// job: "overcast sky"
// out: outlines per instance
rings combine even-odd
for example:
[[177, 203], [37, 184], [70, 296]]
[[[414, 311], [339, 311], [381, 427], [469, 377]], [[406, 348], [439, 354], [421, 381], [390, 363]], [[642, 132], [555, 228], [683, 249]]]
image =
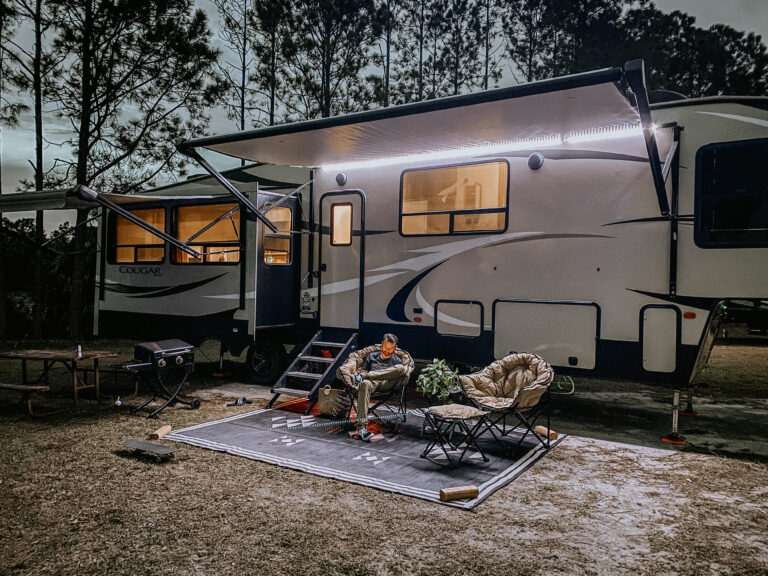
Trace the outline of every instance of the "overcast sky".
[[[716, 23], [725, 23], [736, 29], [761, 34], [764, 42], [768, 41], [768, 0], [655, 0], [656, 6], [667, 13], [677, 9], [695, 17], [697, 26], [707, 28]], [[28, 159], [34, 158], [34, 137], [32, 131], [32, 115], [24, 115], [20, 127], [12, 129], [0, 126], [0, 162], [2, 162], [2, 191], [6, 193], [15, 190], [21, 178], [32, 178], [32, 171]], [[227, 132], [236, 130], [233, 123], [223, 118], [212, 126], [211, 132]], [[65, 153], [62, 149], [50, 146], [46, 153], [46, 164], [56, 156]], [[65, 130], [66, 126], [54, 126], [51, 119], [46, 119], [46, 130]], [[212, 10], [212, 4], [206, 0], [198, 0], [196, 4], [206, 10]], [[55, 227], [54, 219], [46, 217], [46, 228]], [[57, 134], [50, 133], [51, 140], [58, 140]], [[217, 20], [214, 12], [210, 14], [212, 22]]]

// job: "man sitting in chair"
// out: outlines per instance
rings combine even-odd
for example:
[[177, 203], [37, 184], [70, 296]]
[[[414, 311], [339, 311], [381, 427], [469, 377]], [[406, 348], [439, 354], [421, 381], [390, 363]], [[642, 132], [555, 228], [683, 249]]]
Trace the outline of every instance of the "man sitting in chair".
[[367, 417], [371, 393], [378, 391], [385, 391], [396, 385], [399, 380], [372, 381], [364, 377], [369, 372], [386, 369], [403, 364], [400, 358], [395, 352], [397, 347], [398, 339], [394, 334], [388, 333], [382, 337], [381, 350], [372, 352], [366, 356], [360, 368], [353, 376], [358, 389], [358, 402], [357, 406], [356, 431], [357, 437], [364, 442], [370, 442], [373, 435], [367, 428]]

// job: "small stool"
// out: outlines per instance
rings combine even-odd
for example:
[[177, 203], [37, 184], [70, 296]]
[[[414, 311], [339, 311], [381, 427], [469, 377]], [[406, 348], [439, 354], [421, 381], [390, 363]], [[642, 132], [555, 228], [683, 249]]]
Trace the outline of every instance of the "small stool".
[[470, 448], [476, 449], [486, 463], [489, 460], [477, 443], [478, 433], [486, 427], [486, 413], [475, 407], [456, 404], [447, 405], [431, 407], [425, 410], [425, 422], [434, 430], [434, 436], [422, 453], [421, 457], [438, 464], [447, 464], [453, 467], [458, 466]]

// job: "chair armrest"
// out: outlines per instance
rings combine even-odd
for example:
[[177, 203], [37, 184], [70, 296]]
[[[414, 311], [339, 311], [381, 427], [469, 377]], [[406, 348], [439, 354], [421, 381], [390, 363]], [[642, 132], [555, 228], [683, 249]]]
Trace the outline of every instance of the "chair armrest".
[[521, 388], [516, 400], [517, 408], [522, 409], [530, 408], [538, 404], [543, 394], [548, 388], [548, 384], [535, 384], [522, 388]]

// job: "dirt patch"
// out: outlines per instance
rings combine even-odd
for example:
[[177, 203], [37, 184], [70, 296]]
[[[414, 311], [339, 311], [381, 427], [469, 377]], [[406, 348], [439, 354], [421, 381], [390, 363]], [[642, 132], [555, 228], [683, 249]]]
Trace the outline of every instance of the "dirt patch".
[[[764, 574], [768, 569], [768, 466], [760, 461], [672, 450], [658, 441], [669, 415], [669, 390], [638, 391], [636, 385], [579, 380], [574, 394], [556, 401], [582, 402], [597, 412], [572, 435], [533, 468], [469, 512], [184, 445], [169, 462], [159, 464], [123, 449], [124, 438], [141, 438], [165, 423], [178, 428], [250, 411], [254, 406], [228, 407], [224, 405], [244, 395], [256, 399], [270, 396], [262, 387], [248, 395], [241, 384], [221, 382], [209, 375], [215, 368], [201, 365], [193, 380], [204, 403], [198, 411], [182, 407], [165, 410], [157, 421], [130, 414], [127, 408], [140, 400], [125, 397], [130, 386], [105, 380], [106, 395], [121, 394], [122, 408], [85, 399], [72, 409], [65, 374], [58, 374], [53, 393], [41, 398], [43, 405], [71, 408], [61, 415], [32, 420], [19, 410], [3, 407], [0, 431], [0, 574], [580, 574]], [[713, 350], [711, 367], [701, 376], [701, 405], [739, 404], [752, 407], [757, 421], [765, 422], [768, 361], [767, 348], [728, 346]], [[651, 438], [630, 444], [611, 441], [630, 418], [621, 410], [637, 406], [640, 395], [667, 416]], [[0, 380], [19, 377], [15, 366], [0, 362]], [[572, 422], [556, 415], [552, 427], [573, 434]], [[111, 346], [130, 358], [130, 343], [98, 343], [98, 347]], [[621, 394], [627, 395], [626, 406], [615, 408]], [[0, 401], [5, 407], [13, 396], [2, 394]], [[609, 396], [613, 386], [625, 392]]]

